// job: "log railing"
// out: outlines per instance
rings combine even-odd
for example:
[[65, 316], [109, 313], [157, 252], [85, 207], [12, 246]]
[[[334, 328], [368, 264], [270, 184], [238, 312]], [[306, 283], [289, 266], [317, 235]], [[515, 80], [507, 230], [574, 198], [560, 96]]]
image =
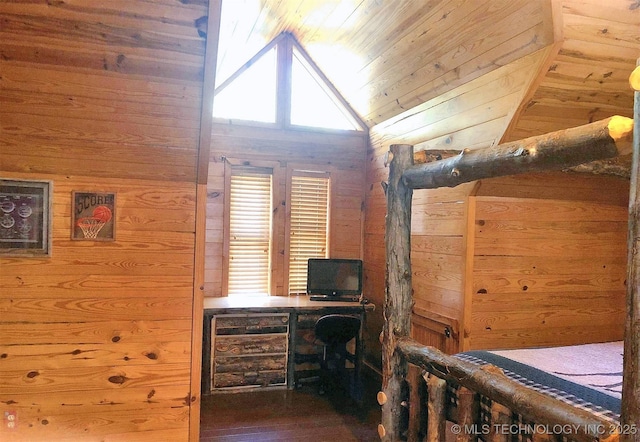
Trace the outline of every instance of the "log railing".
[[[513, 434], [529, 432], [535, 440], [566, 434], [571, 440], [589, 442], [598, 440], [612, 442], [618, 439], [618, 425], [610, 421], [529, 388], [509, 378], [494, 366], [481, 366], [447, 355], [432, 347], [426, 347], [408, 338], [400, 338], [398, 342], [398, 351], [410, 365], [407, 381], [409, 394], [409, 418], [406, 431], [408, 440], [419, 440], [421, 424], [417, 419], [421, 419], [420, 406], [426, 402], [428, 411], [427, 415], [426, 440], [430, 442], [445, 442], [445, 422], [449, 419], [458, 425], [453, 432], [457, 442], [471, 439], [481, 434], [492, 440], [510, 439]], [[480, 420], [479, 403], [480, 395], [492, 400], [490, 421]], [[447, 382], [461, 387], [457, 394], [457, 406], [452, 410], [446, 401]], [[531, 424], [514, 423], [511, 419], [512, 410], [522, 417], [523, 421]], [[426, 382], [426, 395], [422, 386], [420, 382]], [[415, 371], [418, 366], [425, 374]], [[415, 403], [417, 410], [411, 410]]]
[[[429, 442], [444, 441], [446, 420], [454, 419], [461, 425], [477, 423], [477, 394], [492, 399], [492, 422], [502, 422], [512, 411], [540, 425], [568, 425], [571, 430], [571, 438], [578, 440], [618, 440], [618, 433], [608, 423], [569, 405], [530, 390], [501, 375], [470, 365], [431, 348], [422, 346], [409, 339], [412, 308], [412, 277], [410, 255], [411, 204], [413, 189], [448, 187], [480, 179], [535, 171], [558, 170], [597, 160], [633, 152], [633, 163], [639, 163], [638, 130], [634, 130], [634, 119], [616, 116], [594, 123], [477, 151], [464, 151], [460, 155], [431, 163], [414, 165], [412, 145], [391, 145], [387, 160], [390, 165], [388, 182], [385, 187], [387, 198], [386, 239], [386, 285], [382, 337], [382, 388], [378, 395], [378, 401], [382, 407], [382, 421], [378, 428], [382, 441], [416, 440], [421, 431], [423, 411], [421, 376], [415, 368], [409, 369], [409, 362], [427, 372], [427, 433]], [[456, 416], [452, 418], [446, 399], [447, 382], [454, 382], [462, 386]], [[640, 409], [640, 395], [630, 395], [626, 404], [623, 390], [623, 426]], [[632, 321], [633, 331], [628, 324], [625, 339], [625, 353], [633, 340], [633, 350], [640, 348], [640, 321]], [[507, 434], [494, 431], [487, 438], [491, 441], [506, 440]], [[634, 301], [629, 307], [632, 312], [640, 311], [640, 296], [629, 296]], [[640, 272], [640, 264], [632, 266], [638, 246], [629, 261], [630, 272]], [[625, 375], [631, 365], [639, 374], [637, 361], [629, 362], [625, 354]], [[632, 389], [637, 393], [640, 376], [634, 372]], [[640, 434], [625, 434], [622, 439], [640, 441]], [[637, 90], [638, 77], [637, 70], [632, 75], [631, 85]], [[475, 437], [465, 437], [464, 431], [456, 437], [457, 441], [470, 440]], [[637, 172], [632, 175], [631, 189], [638, 185]], [[634, 213], [630, 211], [630, 224], [639, 225]], [[635, 285], [638, 276], [628, 291], [633, 295], [637, 292]], [[635, 106], [635, 125], [638, 126], [638, 102]], [[535, 441], [542, 436], [533, 434]], [[553, 434], [545, 439], [555, 439]]]

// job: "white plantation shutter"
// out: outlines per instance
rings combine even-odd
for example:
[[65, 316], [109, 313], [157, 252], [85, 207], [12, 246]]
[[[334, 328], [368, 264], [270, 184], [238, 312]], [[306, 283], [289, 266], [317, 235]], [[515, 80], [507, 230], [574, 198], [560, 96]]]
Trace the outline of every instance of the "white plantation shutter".
[[229, 295], [269, 295], [270, 276], [271, 220], [272, 193], [271, 170], [257, 169], [250, 170], [242, 168], [238, 168], [232, 172], [230, 190], [230, 230], [228, 291]]
[[300, 175], [292, 177], [290, 193], [290, 212], [289, 265], [289, 294], [298, 294], [306, 292], [307, 262], [309, 258], [325, 258], [327, 254], [329, 178], [327, 174], [312, 174], [316, 176]]

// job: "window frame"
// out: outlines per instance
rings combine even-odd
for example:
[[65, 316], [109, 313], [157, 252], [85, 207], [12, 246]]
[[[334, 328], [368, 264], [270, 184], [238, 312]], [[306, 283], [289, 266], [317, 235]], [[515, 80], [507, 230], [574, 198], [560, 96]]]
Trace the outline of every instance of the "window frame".
[[231, 203], [230, 199], [231, 183], [231, 179], [234, 167], [265, 169], [272, 169], [271, 200], [271, 211], [272, 215], [271, 230], [270, 234], [271, 238], [271, 243], [269, 260], [270, 266], [269, 288], [266, 296], [273, 296], [276, 292], [277, 285], [278, 259], [281, 241], [277, 233], [278, 225], [282, 225], [281, 210], [277, 210], [281, 196], [281, 190], [282, 174], [279, 162], [261, 161], [251, 161], [229, 158], [224, 158], [225, 164], [224, 179], [225, 193], [224, 208], [223, 259], [222, 289], [225, 296], [229, 296], [230, 245], [230, 229], [231, 221], [230, 213]]
[[[212, 115], [214, 123], [242, 125], [290, 130], [311, 130], [319, 132], [336, 133], [359, 133], [368, 132], [368, 126], [335, 87], [291, 33], [283, 32], [268, 43], [232, 74], [218, 85], [214, 86], [214, 96], [220, 93], [250, 68], [270, 50], [276, 48], [276, 80], [275, 89], [276, 97], [275, 122], [256, 121], [238, 118], [228, 118]], [[336, 111], [340, 112], [354, 127], [351, 129], [342, 129], [327, 127], [306, 126], [291, 123], [292, 65], [294, 56], [315, 80], [328, 97], [337, 107]]]

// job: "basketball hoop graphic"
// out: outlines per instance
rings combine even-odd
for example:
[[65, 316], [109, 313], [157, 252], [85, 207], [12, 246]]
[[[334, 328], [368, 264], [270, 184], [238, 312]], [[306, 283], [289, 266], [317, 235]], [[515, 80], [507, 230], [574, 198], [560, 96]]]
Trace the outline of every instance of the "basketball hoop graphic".
[[91, 216], [81, 218], [77, 220], [76, 225], [81, 228], [85, 239], [95, 239], [100, 231], [111, 218], [112, 214], [111, 210], [105, 206], [97, 206], [93, 211]]

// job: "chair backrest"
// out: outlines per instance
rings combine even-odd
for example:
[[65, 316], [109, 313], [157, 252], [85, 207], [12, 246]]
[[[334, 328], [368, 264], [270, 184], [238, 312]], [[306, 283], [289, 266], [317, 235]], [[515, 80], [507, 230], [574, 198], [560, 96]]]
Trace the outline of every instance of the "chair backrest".
[[354, 316], [337, 314], [331, 314], [319, 318], [315, 325], [315, 337], [326, 345], [341, 344], [345, 344], [358, 335], [361, 323], [360, 318]]

